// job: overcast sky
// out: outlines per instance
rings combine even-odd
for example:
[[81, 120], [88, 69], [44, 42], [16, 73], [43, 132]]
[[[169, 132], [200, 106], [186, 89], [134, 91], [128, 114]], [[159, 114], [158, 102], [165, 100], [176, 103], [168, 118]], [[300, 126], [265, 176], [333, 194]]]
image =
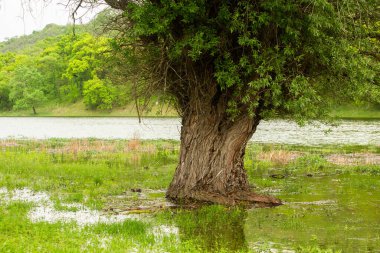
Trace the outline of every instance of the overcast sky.
[[[4, 41], [5, 39], [26, 34], [29, 34], [36, 30], [41, 30], [48, 24], [52, 23], [64, 25], [72, 22], [70, 18], [70, 10], [58, 2], [65, 3], [65, 0], [50, 0], [50, 4], [46, 4], [46, 1], [40, 0], [0, 0], [0, 41]], [[81, 22], [87, 22], [95, 15], [94, 11], [87, 13]], [[24, 2], [24, 12], [22, 6], [22, 2]]]

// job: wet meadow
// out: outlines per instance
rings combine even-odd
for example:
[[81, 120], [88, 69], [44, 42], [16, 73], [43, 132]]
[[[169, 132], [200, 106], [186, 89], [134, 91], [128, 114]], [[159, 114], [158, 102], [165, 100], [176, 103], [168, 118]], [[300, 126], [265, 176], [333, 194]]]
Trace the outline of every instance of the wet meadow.
[[189, 208], [177, 207], [165, 200], [165, 190], [170, 182], [176, 166], [179, 149], [178, 141], [164, 141], [77, 139], [18, 140], [0, 140], [0, 252], [310, 252], [380, 252], [380, 146], [341, 146], [335, 145], [307, 146], [250, 143], [246, 153], [245, 164], [253, 190], [260, 193], [273, 195], [283, 200], [284, 205], [274, 208], [246, 209], [239, 207], [231, 208], [215, 205]]

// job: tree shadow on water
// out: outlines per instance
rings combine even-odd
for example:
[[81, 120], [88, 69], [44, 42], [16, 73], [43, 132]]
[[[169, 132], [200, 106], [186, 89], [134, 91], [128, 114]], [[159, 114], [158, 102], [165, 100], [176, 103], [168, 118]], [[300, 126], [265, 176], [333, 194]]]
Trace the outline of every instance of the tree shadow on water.
[[176, 224], [179, 229], [180, 239], [182, 242], [191, 241], [197, 244], [200, 249], [204, 252], [229, 251], [227, 252], [245, 251], [248, 249], [244, 231], [245, 217], [246, 219], [247, 214], [245, 210], [238, 208], [227, 208], [220, 206], [209, 206], [191, 211], [181, 211], [177, 213], [175, 218]]

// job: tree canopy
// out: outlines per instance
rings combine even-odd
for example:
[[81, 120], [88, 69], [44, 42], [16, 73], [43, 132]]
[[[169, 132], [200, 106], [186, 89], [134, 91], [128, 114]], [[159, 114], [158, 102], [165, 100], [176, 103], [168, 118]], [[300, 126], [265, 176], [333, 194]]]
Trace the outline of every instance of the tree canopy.
[[148, 69], [145, 77], [151, 79], [148, 83], [155, 84], [154, 88], [174, 96], [177, 100], [180, 110], [185, 111], [193, 97], [194, 93], [205, 94], [204, 89], [217, 89], [221, 97], [227, 101], [226, 112], [233, 118], [243, 114], [264, 117], [271, 115], [291, 115], [297, 119], [316, 118], [326, 115], [332, 100], [351, 100], [369, 98], [379, 101], [379, 83], [379, 60], [378, 43], [379, 7], [377, 1], [333, 1], [319, 0], [285, 1], [272, 0], [260, 1], [207, 1], [203, 0], [191, 1], [111, 1], [105, 1], [113, 7], [123, 9], [124, 29], [117, 43], [133, 61], [140, 59], [139, 63]]

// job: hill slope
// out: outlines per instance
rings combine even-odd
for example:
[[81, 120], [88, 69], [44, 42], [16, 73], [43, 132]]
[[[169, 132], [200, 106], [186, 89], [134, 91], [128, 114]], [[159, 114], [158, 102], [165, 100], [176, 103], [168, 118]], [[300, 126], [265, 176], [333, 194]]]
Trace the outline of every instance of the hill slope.
[[[14, 37], [0, 43], [0, 53], [12, 52], [16, 53], [32, 47], [37, 44], [41, 43], [45, 40], [50, 38], [71, 33], [73, 33], [74, 28], [72, 24], [65, 25], [47, 24], [43, 30], [39, 31], [34, 31], [33, 34]], [[79, 24], [75, 25], [75, 33], [89, 33], [93, 35], [97, 35], [102, 31], [101, 26], [106, 23], [108, 18], [110, 15], [110, 10], [105, 10], [98, 14], [93, 20], [86, 24]]]

